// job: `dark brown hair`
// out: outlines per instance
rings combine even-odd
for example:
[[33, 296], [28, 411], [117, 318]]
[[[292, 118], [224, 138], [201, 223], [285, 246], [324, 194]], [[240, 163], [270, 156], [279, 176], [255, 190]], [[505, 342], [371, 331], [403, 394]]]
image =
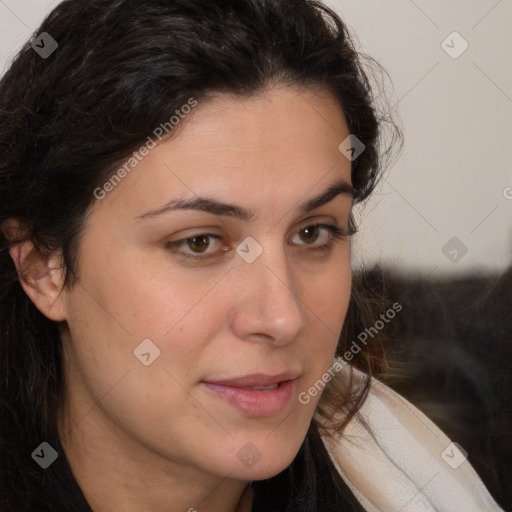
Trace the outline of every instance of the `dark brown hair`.
[[[90, 510], [62, 454], [56, 426], [56, 415], [62, 394], [61, 342], [57, 324], [41, 314], [23, 291], [18, 273], [8, 252], [11, 245], [30, 240], [43, 254], [61, 250], [68, 288], [76, 283], [81, 230], [87, 213], [94, 201], [94, 191], [163, 123], [192, 97], [199, 102], [213, 92], [247, 95], [256, 94], [272, 84], [281, 83], [295, 87], [315, 87], [329, 92], [340, 102], [350, 131], [366, 146], [363, 152], [352, 164], [352, 182], [360, 203], [373, 191], [393, 143], [384, 144], [380, 126], [392, 126], [395, 140], [399, 131], [377, 107], [361, 55], [355, 49], [346, 26], [333, 11], [313, 0], [227, 0], [220, 2], [196, 0], [65, 0], [52, 11], [33, 36], [47, 32], [58, 44], [58, 48], [45, 59], [27, 42], [0, 82], [0, 220], [17, 219], [25, 229], [23, 236], [9, 241], [0, 233], [0, 498], [1, 510]], [[319, 444], [314, 421], [299, 455], [304, 458], [306, 482], [313, 484], [327, 467], [334, 482], [336, 473]], [[347, 342], [369, 322], [358, 294], [354, 293], [337, 352], [343, 354]], [[345, 410], [347, 422], [365, 399], [368, 384], [354, 396], [336, 394], [334, 380], [321, 403]], [[324, 510], [316, 485], [291, 486], [293, 510]], [[42, 472], [29, 455], [44, 439], [61, 451], [60, 458], [47, 470]], [[370, 375], [379, 368], [383, 355], [365, 351], [353, 362]], [[258, 486], [258, 496], [266, 495], [264, 486]], [[338, 495], [345, 492], [337, 479]]]

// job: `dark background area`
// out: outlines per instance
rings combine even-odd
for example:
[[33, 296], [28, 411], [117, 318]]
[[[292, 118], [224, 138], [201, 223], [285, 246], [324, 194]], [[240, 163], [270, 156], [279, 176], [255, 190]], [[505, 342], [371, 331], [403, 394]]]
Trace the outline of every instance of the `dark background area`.
[[501, 276], [474, 276], [441, 280], [404, 276], [378, 268], [374, 269], [365, 276], [365, 287], [371, 286], [373, 293], [382, 294], [389, 303], [399, 302], [404, 308], [385, 328], [385, 345], [391, 370], [379, 378], [414, 404], [436, 423], [452, 441], [456, 442], [468, 452], [468, 459], [496, 501], [507, 511], [512, 510], [512, 266]]

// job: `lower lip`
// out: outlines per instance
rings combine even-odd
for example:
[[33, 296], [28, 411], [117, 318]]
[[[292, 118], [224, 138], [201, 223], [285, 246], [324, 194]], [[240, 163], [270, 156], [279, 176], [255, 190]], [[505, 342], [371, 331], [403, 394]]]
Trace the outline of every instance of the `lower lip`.
[[255, 390], [226, 386], [204, 382], [202, 384], [208, 389], [225, 400], [230, 404], [249, 416], [260, 417], [271, 416], [276, 414], [283, 410], [290, 401], [293, 395], [297, 385], [298, 379], [281, 382], [278, 387], [274, 389], [264, 390]]

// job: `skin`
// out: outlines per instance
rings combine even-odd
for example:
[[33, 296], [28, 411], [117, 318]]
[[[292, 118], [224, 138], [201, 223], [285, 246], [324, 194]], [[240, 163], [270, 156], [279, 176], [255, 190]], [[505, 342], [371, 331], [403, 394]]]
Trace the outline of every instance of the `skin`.
[[[301, 214], [298, 206], [342, 180], [350, 185], [350, 163], [337, 148], [349, 133], [341, 108], [334, 98], [323, 91], [276, 86], [249, 98], [216, 95], [198, 105], [170, 138], [157, 146], [103, 200], [94, 200], [83, 229], [78, 261], [79, 283], [71, 289], [62, 289], [64, 273], [57, 253], [46, 259], [29, 243], [13, 247], [10, 252], [18, 268], [29, 268], [22, 286], [41, 312], [59, 324], [64, 347], [65, 397], [59, 419], [62, 442], [75, 476], [94, 511], [250, 511], [251, 493], [245, 491], [248, 481], [272, 477], [291, 464], [303, 441], [320, 396], [303, 405], [296, 398], [331, 367], [349, 301], [351, 280], [349, 238], [335, 241], [327, 251], [310, 250], [329, 241], [329, 231], [320, 229], [317, 240], [302, 228], [323, 222], [347, 228], [353, 200], [349, 194], [340, 194], [319, 208]], [[202, 381], [243, 376], [256, 373], [274, 374], [290, 369], [301, 372], [295, 395], [280, 413], [263, 417], [250, 417], [204, 388]], [[249, 221], [199, 211], [178, 210], [152, 217], [136, 218], [177, 198], [203, 196], [252, 209], [255, 217]], [[134, 356], [134, 349], [147, 337], [160, 349], [160, 356], [147, 367]], [[235, 251], [249, 235], [263, 248], [263, 253], [249, 265]], [[221, 237], [192, 247], [184, 242], [176, 253], [166, 243], [205, 233]], [[236, 455], [249, 442], [262, 457], [249, 468]], [[205, 261], [186, 260], [195, 250], [217, 255]], [[17, 230], [14, 220], [3, 227], [6, 234]]]

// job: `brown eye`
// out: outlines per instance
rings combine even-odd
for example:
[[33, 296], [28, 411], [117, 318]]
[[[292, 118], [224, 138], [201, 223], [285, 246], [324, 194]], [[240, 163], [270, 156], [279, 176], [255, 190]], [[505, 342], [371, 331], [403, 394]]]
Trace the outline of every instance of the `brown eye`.
[[229, 248], [222, 249], [220, 241], [221, 237], [217, 235], [206, 233], [198, 233], [198, 234], [182, 239], [176, 241], [168, 242], [165, 246], [178, 256], [184, 258], [188, 258], [192, 260], [203, 260], [209, 258], [213, 258], [221, 255], [229, 250]]
[[317, 250], [321, 251], [330, 250], [334, 242], [339, 242], [349, 239], [350, 233], [346, 230], [342, 229], [335, 225], [325, 224], [313, 224], [304, 227], [298, 231], [297, 231], [292, 240], [296, 245], [303, 246], [308, 250]]
[[305, 242], [309, 243], [313, 243], [318, 239], [319, 231], [318, 226], [308, 226], [304, 228], [300, 231], [300, 233], [301, 239]]
[[201, 236], [196, 236], [186, 239], [187, 245], [193, 252], [200, 253], [204, 252], [209, 247], [210, 243], [209, 236], [207, 235], [199, 235]]

